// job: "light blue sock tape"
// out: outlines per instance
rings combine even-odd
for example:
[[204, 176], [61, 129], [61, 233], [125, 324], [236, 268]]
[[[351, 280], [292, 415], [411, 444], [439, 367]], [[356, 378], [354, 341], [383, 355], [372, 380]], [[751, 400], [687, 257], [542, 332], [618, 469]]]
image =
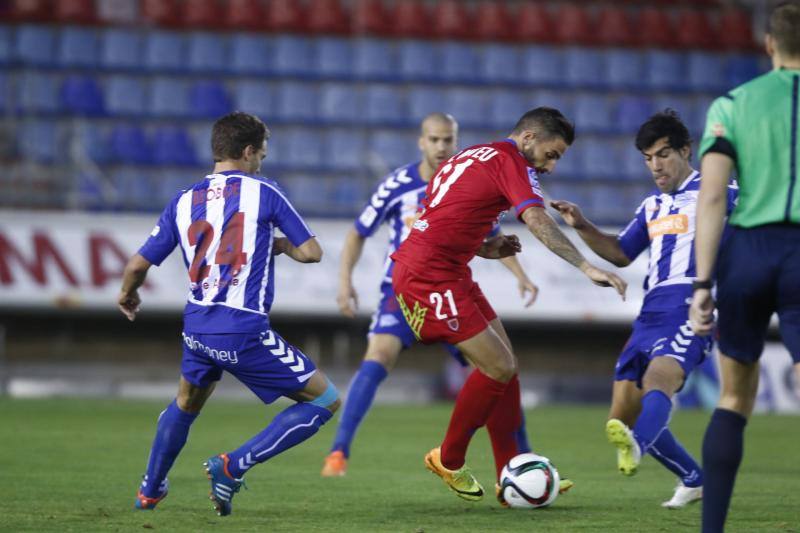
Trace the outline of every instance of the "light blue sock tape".
[[339, 397], [338, 391], [333, 383], [326, 377], [328, 385], [326, 389], [323, 394], [319, 396], [309, 403], [316, 406], [325, 408], [334, 403]]

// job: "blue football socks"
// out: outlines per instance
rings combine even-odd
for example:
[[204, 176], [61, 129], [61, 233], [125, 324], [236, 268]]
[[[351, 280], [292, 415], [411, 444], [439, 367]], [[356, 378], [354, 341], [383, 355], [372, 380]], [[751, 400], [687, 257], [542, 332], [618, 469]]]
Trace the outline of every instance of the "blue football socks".
[[648, 452], [665, 467], [681, 479], [682, 484], [687, 487], [698, 487], [703, 485], [703, 475], [701, 467], [696, 462], [674, 437], [668, 428], [663, 430], [655, 441], [651, 445]]
[[342, 451], [345, 457], [349, 457], [351, 443], [360, 424], [374, 399], [377, 389], [388, 373], [384, 366], [375, 361], [365, 360], [351, 382], [337, 431], [331, 451]]
[[236, 450], [228, 454], [230, 460], [228, 466], [229, 473], [235, 478], [239, 479], [255, 464], [261, 463], [302, 442], [315, 434], [323, 424], [330, 420], [332, 413], [326, 408], [305, 402], [301, 402], [291, 406], [279, 413], [263, 431], [256, 435]]
[[705, 434], [702, 453], [706, 479], [704, 487], [702, 517], [702, 533], [719, 533], [723, 531], [736, 476], [743, 454], [743, 434], [747, 419], [740, 414], [729, 410], [717, 408], [713, 413]]
[[662, 431], [665, 430], [668, 423], [672, 405], [670, 398], [663, 392], [659, 390], [651, 390], [642, 397], [642, 409], [634, 427], [634, 435], [640, 447], [642, 454], [646, 453]]
[[191, 425], [198, 415], [185, 412], [178, 408], [175, 400], [159, 415], [156, 434], [152, 446], [147, 468], [147, 472], [141, 488], [143, 494], [150, 498], [158, 498], [163, 491], [164, 482], [171, 467], [186, 442]]

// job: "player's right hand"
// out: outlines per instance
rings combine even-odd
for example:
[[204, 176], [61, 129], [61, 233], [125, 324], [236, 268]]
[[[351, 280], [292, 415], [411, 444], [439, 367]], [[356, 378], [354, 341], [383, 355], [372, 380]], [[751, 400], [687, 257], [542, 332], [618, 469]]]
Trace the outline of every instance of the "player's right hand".
[[358, 296], [352, 284], [340, 284], [339, 290], [337, 296], [337, 303], [342, 314], [349, 318], [354, 318], [358, 307]]
[[589, 265], [583, 269], [584, 272], [594, 284], [606, 287], [613, 287], [620, 295], [624, 301], [625, 299], [627, 284], [624, 280], [615, 274], [598, 268], [591, 265]]
[[140, 308], [141, 300], [137, 291], [131, 292], [133, 293], [121, 292], [118, 298], [118, 306], [121, 311], [130, 321], [134, 321]]
[[550, 202], [550, 206], [557, 211], [567, 225], [571, 227], [577, 227], [585, 224], [586, 219], [580, 209], [576, 204], [562, 200], [554, 200]]

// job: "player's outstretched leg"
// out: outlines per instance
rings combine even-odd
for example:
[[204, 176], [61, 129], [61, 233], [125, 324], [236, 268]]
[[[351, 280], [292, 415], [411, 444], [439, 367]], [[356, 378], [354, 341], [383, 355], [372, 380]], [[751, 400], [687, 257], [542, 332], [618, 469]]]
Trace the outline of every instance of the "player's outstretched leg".
[[186, 412], [180, 409], [174, 400], [159, 416], [156, 434], [152, 446], [147, 468], [147, 472], [144, 476], [135, 501], [135, 508], [142, 510], [153, 510], [159, 502], [167, 496], [168, 490], [167, 475], [175, 460], [185, 444], [192, 424], [198, 415]]
[[650, 447], [648, 452], [665, 467], [676, 475], [680, 481], [671, 499], [662, 503], [662, 507], [673, 509], [678, 509], [702, 499], [703, 491], [703, 473], [699, 465], [674, 437], [668, 428], [662, 431], [657, 439]]
[[611, 419], [607, 421], [605, 431], [609, 442], [617, 448], [617, 457], [618, 469], [625, 475], [631, 476], [636, 473], [641, 459], [641, 452], [639, 445], [634, 437], [632, 432], [625, 423], [618, 419]]

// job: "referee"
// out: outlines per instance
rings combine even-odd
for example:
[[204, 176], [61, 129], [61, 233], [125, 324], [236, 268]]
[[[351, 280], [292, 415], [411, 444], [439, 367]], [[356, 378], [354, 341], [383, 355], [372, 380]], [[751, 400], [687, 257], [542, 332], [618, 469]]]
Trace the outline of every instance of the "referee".
[[743, 431], [754, 405], [759, 379], [759, 362], [771, 314], [778, 313], [782, 338], [794, 361], [796, 372], [800, 370], [800, 173], [800, 143], [798, 127], [798, 93], [800, 89], [800, 1], [779, 3], [770, 14], [765, 47], [772, 60], [772, 71], [736, 88], [711, 104], [700, 149], [702, 182], [698, 200], [695, 246], [697, 273], [690, 313], [693, 330], [701, 336], [713, 332], [714, 310], [711, 287], [726, 207], [726, 187], [732, 171], [737, 171], [740, 190], [738, 203], [729, 220], [733, 230], [720, 252], [717, 272], [719, 345], [722, 388], [719, 403], [710, 420], [703, 443], [703, 466], [706, 474], [702, 520], [704, 533], [717, 533], [723, 530], [736, 475], [743, 453]]

